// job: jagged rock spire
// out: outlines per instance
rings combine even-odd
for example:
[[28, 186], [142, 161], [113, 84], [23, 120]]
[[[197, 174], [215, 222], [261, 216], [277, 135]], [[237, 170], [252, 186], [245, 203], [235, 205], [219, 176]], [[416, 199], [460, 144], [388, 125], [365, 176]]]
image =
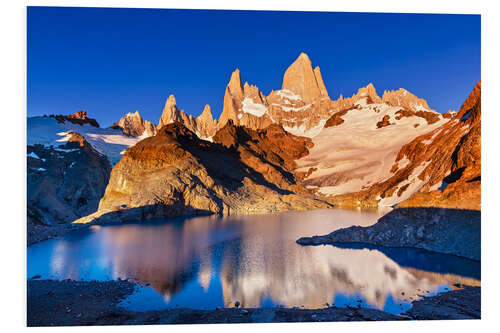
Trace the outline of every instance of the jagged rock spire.
[[301, 53], [292, 65], [285, 72], [283, 80], [282, 89], [291, 91], [296, 94], [300, 95], [306, 103], [310, 103], [315, 100], [322, 97], [328, 97], [328, 93], [322, 79], [319, 67], [313, 70], [311, 62], [307, 54]]
[[178, 120], [179, 116], [179, 111], [176, 104], [176, 100], [174, 95], [170, 95], [167, 100], [164, 107], [161, 118], [160, 119], [157, 128], [159, 129], [176, 120]]

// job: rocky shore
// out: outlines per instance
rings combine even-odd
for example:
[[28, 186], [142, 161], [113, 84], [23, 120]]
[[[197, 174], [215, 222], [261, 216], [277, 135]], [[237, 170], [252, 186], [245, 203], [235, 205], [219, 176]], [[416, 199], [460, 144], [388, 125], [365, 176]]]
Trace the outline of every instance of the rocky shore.
[[297, 240], [297, 244], [306, 245], [337, 244], [342, 243], [356, 243], [390, 247], [403, 247], [418, 248], [441, 253], [455, 255], [479, 261], [481, 257], [481, 225], [480, 221], [481, 211], [437, 208], [398, 208], [379, 219], [377, 223], [369, 227], [354, 226], [334, 231], [328, 235], [308, 237], [303, 237]]
[[27, 320], [28, 326], [44, 326], [119, 325], [221, 323], [301, 322], [397, 320], [426, 319], [480, 319], [480, 287], [466, 287], [414, 302], [410, 310], [399, 316], [373, 309], [359, 308], [344, 308], [332, 307], [321, 309], [273, 308], [255, 308], [243, 309], [234, 307], [209, 310], [175, 309], [160, 311], [135, 312], [126, 310], [118, 306], [119, 302], [132, 293], [136, 285], [131, 282], [122, 280], [101, 282], [93, 281], [86, 282], [69, 280], [60, 281], [48, 280], [27, 280]]

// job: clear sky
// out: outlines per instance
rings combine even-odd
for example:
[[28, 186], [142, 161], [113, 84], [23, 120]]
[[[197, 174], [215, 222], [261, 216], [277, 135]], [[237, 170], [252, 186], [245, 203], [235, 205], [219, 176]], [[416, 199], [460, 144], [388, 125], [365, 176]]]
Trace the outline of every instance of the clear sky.
[[335, 100], [339, 95], [350, 96], [360, 87], [372, 82], [380, 96], [384, 90], [404, 88], [427, 100], [430, 106], [440, 112], [458, 109], [480, 77], [480, 15], [378, 14], [321, 12], [225, 11], [94, 8], [29, 7], [27, 21], [28, 116], [56, 113], [68, 114], [83, 108], [103, 126], [109, 126], [127, 112], [139, 110], [143, 118], [158, 123], [167, 96], [174, 93], [179, 108], [196, 117], [201, 113], [205, 104], [209, 104], [215, 117], [221, 114], [225, 88], [234, 69], [239, 67], [243, 81], [257, 85], [264, 94], [281, 87], [284, 70], [303, 52], [308, 54], [314, 66], [320, 66], [330, 97]]

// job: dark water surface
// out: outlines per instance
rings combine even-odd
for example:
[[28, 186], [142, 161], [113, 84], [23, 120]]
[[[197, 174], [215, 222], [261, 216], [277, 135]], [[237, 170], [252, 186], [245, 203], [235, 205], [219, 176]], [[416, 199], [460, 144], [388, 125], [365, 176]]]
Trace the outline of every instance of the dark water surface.
[[106, 280], [128, 278], [138, 282], [143, 286], [121, 304], [125, 308], [141, 311], [180, 307], [212, 309], [218, 306], [232, 306], [237, 300], [245, 307], [283, 306], [288, 307], [322, 308], [327, 303], [339, 306], [356, 306], [376, 308], [393, 313], [400, 313], [409, 309], [411, 301], [427, 295], [454, 288], [454, 284], [480, 285], [480, 263], [456, 257], [412, 249], [318, 246], [300, 246], [294, 242], [298, 237], [326, 234], [334, 230], [352, 225], [371, 226], [384, 212], [379, 211], [347, 210], [336, 209], [301, 212], [288, 212], [274, 215], [179, 218], [147, 223], [94, 227], [71, 233], [63, 237], [42, 242], [28, 247], [28, 277], [40, 275], [45, 279]]

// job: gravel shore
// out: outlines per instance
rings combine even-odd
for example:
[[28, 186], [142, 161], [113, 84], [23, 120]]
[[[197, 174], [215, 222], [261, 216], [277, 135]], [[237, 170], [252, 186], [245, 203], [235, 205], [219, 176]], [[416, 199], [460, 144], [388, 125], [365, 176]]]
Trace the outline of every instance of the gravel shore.
[[333, 307], [322, 309], [272, 308], [251, 308], [247, 309], [227, 308], [210, 310], [174, 309], [159, 311], [137, 312], [126, 310], [118, 306], [119, 302], [133, 292], [136, 285], [131, 282], [122, 280], [101, 282], [95, 281], [86, 282], [69, 280], [60, 281], [48, 280], [27, 280], [27, 326], [63, 326], [173, 324], [228, 323], [296, 322], [362, 321], [376, 321], [422, 319], [473, 319], [480, 318], [480, 287], [466, 287], [414, 302], [413, 307], [405, 313], [398, 316], [374, 309]]

